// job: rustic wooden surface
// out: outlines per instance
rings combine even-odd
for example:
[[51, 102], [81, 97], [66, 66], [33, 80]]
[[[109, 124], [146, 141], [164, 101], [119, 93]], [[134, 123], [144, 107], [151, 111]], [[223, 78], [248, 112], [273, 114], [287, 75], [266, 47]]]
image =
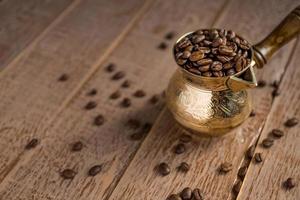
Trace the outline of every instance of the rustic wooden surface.
[[[0, 89], [0, 199], [11, 200], [22, 199], [106, 199], [154, 200], [165, 199], [171, 192], [178, 192], [186, 186], [201, 188], [208, 199], [233, 199], [231, 188], [235, 184], [239, 167], [243, 165], [249, 165], [248, 171], [237, 199], [300, 199], [299, 183], [300, 177], [299, 125], [290, 129], [284, 128], [283, 124], [287, 118], [295, 116], [300, 118], [299, 68], [299, 41], [293, 41], [277, 53], [271, 62], [262, 70], [258, 70], [258, 79], [266, 80], [269, 85], [275, 80], [280, 81], [281, 95], [273, 99], [271, 95], [272, 87], [268, 86], [253, 90], [256, 115], [224, 137], [218, 138], [202, 138], [195, 136], [186, 153], [181, 155], [176, 155], [171, 151], [182, 134], [189, 134], [177, 125], [165, 107], [161, 94], [176, 67], [170, 52], [175, 39], [185, 32], [205, 27], [222, 27], [235, 30], [254, 44], [268, 34], [299, 2], [291, 0], [285, 1], [240, 1], [236, 0], [198, 1], [128, 0], [99, 1], [93, 0], [36, 1], [31, 0], [23, 4], [5, 0], [0, 3]], [[154, 125], [150, 132], [138, 141], [132, 141], [129, 136], [136, 132], [125, 125], [129, 118], [140, 119], [142, 123], [150, 123]], [[285, 129], [286, 135], [275, 143], [273, 147], [266, 150], [259, 145], [274, 127]], [[244, 159], [244, 153], [249, 146], [257, 143], [256, 152], [262, 152], [265, 158], [263, 163], [257, 165]], [[126, 71], [126, 76], [122, 80], [112, 81], [111, 76], [116, 72], [108, 73], [104, 68], [110, 63], [115, 63], [117, 67], [116, 71]], [[159, 162], [168, 162], [172, 169], [171, 174], [165, 177], [159, 176], [154, 169]], [[228, 175], [218, 175], [217, 169], [222, 161], [231, 161], [235, 166]], [[289, 177], [294, 177], [298, 184], [293, 190], [287, 191], [282, 188], [282, 182]], [[66, 168], [74, 169], [77, 173], [73, 180], [63, 180], [59, 173]], [[186, 174], [178, 173], [175, 169], [182, 160], [191, 164], [191, 170]], [[97, 164], [103, 164], [103, 169], [100, 174], [94, 177], [86, 176], [89, 168]], [[36, 148], [27, 151], [23, 148], [31, 138], [38, 138], [40, 142]], [[79, 152], [70, 152], [71, 144], [77, 141], [82, 141], [85, 147]], [[103, 114], [106, 122], [101, 126], [93, 126], [93, 118], [99, 114]], [[128, 108], [120, 108], [120, 102], [125, 97], [129, 97], [133, 104]], [[146, 97], [139, 99], [131, 95], [138, 89], [146, 90]], [[84, 107], [88, 101], [97, 101], [97, 108], [85, 111]], [[170, 31], [176, 31], [174, 40], [166, 41], [163, 36]], [[109, 99], [110, 94], [117, 90], [121, 90], [121, 98], [114, 100]], [[65, 72], [70, 76], [66, 82], [57, 82], [58, 77]], [[151, 95], [159, 94], [159, 102], [154, 105], [149, 102]], [[127, 89], [119, 87], [124, 80], [130, 80], [133, 84]], [[161, 50], [156, 47], [164, 40], [169, 47], [165, 50]], [[98, 94], [92, 97], [86, 95], [93, 88], [97, 88]], [[9, 34], [11, 30], [16, 30], [13, 35]]]

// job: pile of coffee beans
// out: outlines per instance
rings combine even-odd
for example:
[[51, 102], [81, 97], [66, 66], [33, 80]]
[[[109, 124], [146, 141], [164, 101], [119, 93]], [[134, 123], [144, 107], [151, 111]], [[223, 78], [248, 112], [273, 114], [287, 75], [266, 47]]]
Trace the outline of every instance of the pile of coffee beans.
[[184, 37], [175, 45], [174, 50], [175, 58], [178, 65], [185, 69], [194, 74], [203, 76], [208, 77], [217, 77], [230, 76], [243, 70], [250, 63], [251, 59], [251, 47], [249, 43], [244, 39], [236, 35], [236, 33], [230, 30], [229, 31], [222, 29], [213, 29], [209, 30], [203, 29], [194, 32]]
[[201, 189], [195, 188], [193, 191], [191, 188], [187, 187], [185, 188], [178, 194], [172, 194], [166, 199], [169, 200], [204, 200], [204, 197], [201, 191], [199, 190]]

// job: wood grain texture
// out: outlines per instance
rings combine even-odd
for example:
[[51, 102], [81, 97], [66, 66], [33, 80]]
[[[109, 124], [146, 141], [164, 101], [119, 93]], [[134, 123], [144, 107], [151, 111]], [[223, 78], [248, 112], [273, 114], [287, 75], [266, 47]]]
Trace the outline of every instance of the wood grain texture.
[[15, 57], [39, 35], [74, 1], [72, 0], [56, 0], [52, 1], [42, 0], [28, 0], [24, 1], [16, 0], [6, 0], [0, 2], [0, 71]]
[[[299, 187], [300, 175], [300, 151], [299, 147], [300, 141], [299, 133], [300, 129], [300, 124], [294, 127], [290, 128], [285, 127], [284, 124], [289, 118], [295, 117], [300, 119], [300, 81], [298, 77], [300, 76], [300, 67], [299, 69], [300, 58], [296, 55], [300, 55], [300, 41], [298, 37], [298, 45], [293, 57], [290, 62], [279, 88], [280, 94], [274, 101], [272, 108], [261, 135], [255, 152], [261, 152], [263, 157], [264, 163], [258, 164], [251, 163], [241, 191], [237, 199], [257, 199], [292, 200], [300, 199], [300, 191]], [[270, 132], [275, 128], [283, 130], [285, 134], [282, 138], [275, 140], [274, 145], [269, 149], [263, 148], [261, 145], [262, 140], [270, 136]], [[291, 190], [286, 190], [283, 186], [283, 182], [291, 176], [297, 182], [297, 186]]]
[[[54, 24], [53, 28], [46, 32], [38, 42], [10, 64], [10, 66], [4, 69], [0, 75], [0, 95], [1, 99], [0, 108], [0, 131], [1, 129], [0, 140], [0, 179], [1, 181], [24, 154], [24, 147], [31, 137], [39, 137], [45, 134], [45, 129], [64, 105], [66, 100], [71, 95], [73, 90], [80, 86], [82, 80], [87, 79], [111, 50], [124, 36], [132, 25], [131, 22], [137, 13], [144, 5], [145, 1], [132, 0], [124, 2], [122, 7], [115, 7], [122, 1], [118, 0], [108, 1], [89, 0], [85, 1], [79, 1], [64, 13], [62, 18]], [[67, 73], [70, 78], [65, 82], [59, 82], [58, 79], [63, 73]]]
[[[110, 198], [111, 200], [124, 199], [143, 199], [148, 200], [165, 199], [169, 194], [180, 192], [183, 188], [188, 186], [193, 188], [198, 187], [203, 191], [207, 199], [233, 199], [231, 189], [236, 179], [239, 167], [244, 163], [244, 153], [249, 146], [255, 142], [261, 131], [264, 125], [264, 122], [271, 108], [272, 100], [271, 94], [272, 88], [268, 86], [253, 90], [256, 115], [255, 118], [249, 118], [242, 126], [238, 127], [226, 136], [219, 138], [202, 138], [194, 136], [194, 141], [187, 145], [188, 151], [181, 155], [175, 155], [173, 151], [174, 146], [179, 143], [178, 138], [186, 132], [176, 124], [166, 109], [157, 120], [152, 130], [146, 138], [118, 184]], [[231, 1], [221, 17], [214, 26], [219, 27], [224, 27], [228, 29], [232, 29], [236, 31], [252, 42], [257, 42], [257, 39], [264, 37], [295, 5], [297, 2], [293, 1], [287, 2], [278, 7], [279, 1], [271, 3], [267, 1], [263, 2], [259, 1]], [[295, 43], [292, 43], [276, 54], [276, 57], [262, 70], [258, 71], [258, 78], [266, 80], [269, 83], [280, 78], [285, 70], [285, 66], [289, 59], [289, 56]], [[159, 176], [155, 168], [160, 162], [168, 162], [171, 168], [171, 172], [168, 176], [164, 177]], [[226, 161], [232, 163], [234, 167], [232, 171], [226, 175], [219, 175], [218, 170], [220, 164]], [[186, 174], [181, 173], [176, 170], [179, 164], [184, 161], [191, 165], [191, 170]], [[270, 12], [264, 12], [267, 7]]]
[[[211, 24], [215, 19], [215, 15], [207, 15], [206, 9], [214, 13], [220, 10], [224, 1], [213, 1], [207, 4], [199, 15], [199, 1], [191, 1], [188, 8], [192, 11], [188, 14], [182, 9], [187, 3], [173, 0], [174, 1], [157, 1], [125, 39], [112, 54], [102, 67], [83, 88], [77, 96], [56, 119], [52, 126], [48, 129], [31, 135], [42, 140], [37, 148], [25, 152], [14, 168], [6, 177], [0, 186], [0, 195], [7, 200], [11, 199], [27, 199], [32, 196], [37, 199], [107, 199], [125, 170], [142, 141], [131, 141], [129, 136], [135, 132], [124, 125], [128, 118], [139, 118], [142, 123], [154, 121], [163, 105], [160, 95], [175, 67], [170, 49], [163, 51], [157, 48], [166, 33], [175, 30], [181, 30], [180, 34], [193, 29]], [[110, 62], [116, 63], [117, 71], [121, 70], [126, 71], [126, 78], [116, 81], [111, 81], [112, 73], [107, 73], [104, 68]], [[72, 168], [78, 173], [72, 181], [61, 179], [60, 172], [66, 168]], [[87, 172], [94, 164], [103, 164], [103, 171], [95, 177], [88, 177]], [[70, 152], [70, 144], [79, 140], [85, 144], [82, 152]], [[105, 125], [98, 127], [93, 125], [93, 118], [99, 114], [103, 114], [105, 118]], [[120, 102], [125, 96], [132, 99], [132, 106], [128, 108], [120, 108]], [[82, 109], [90, 99], [98, 103], [97, 108], [89, 111]], [[141, 88], [145, 90], [147, 95], [143, 98], [135, 98], [131, 96], [136, 90]], [[122, 98], [115, 100], [109, 100], [109, 95], [117, 89], [121, 90]], [[125, 79], [132, 81], [132, 87], [125, 89], [120, 89], [120, 86]], [[158, 94], [160, 99], [156, 105], [149, 104], [149, 99], [154, 94]], [[91, 88], [96, 88], [98, 92], [97, 96], [91, 97], [85, 96]], [[170, 47], [176, 38], [167, 42]]]

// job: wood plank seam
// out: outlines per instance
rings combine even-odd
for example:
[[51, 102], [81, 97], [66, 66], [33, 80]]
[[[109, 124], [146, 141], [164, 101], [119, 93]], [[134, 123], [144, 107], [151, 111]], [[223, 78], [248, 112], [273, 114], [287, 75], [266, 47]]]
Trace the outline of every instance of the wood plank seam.
[[[279, 80], [278, 83], [279, 87], [282, 82], [284, 76], [285, 76], [287, 69], [292, 61], [293, 56], [295, 56], [295, 51], [296, 53], [297, 46], [299, 39], [299, 37], [297, 37], [296, 41], [295, 41], [291, 51], [288, 57], [289, 57], [288, 61], [285, 65], [284, 67], [284, 71]], [[266, 122], [267, 122], [270, 115], [269, 115], [274, 105], [274, 102], [276, 97], [272, 96], [272, 99], [270, 111], [268, 115], [264, 121], [261, 123], [263, 123], [262, 128], [259, 132], [258, 137], [256, 137], [256, 140], [254, 140], [253, 144], [252, 144], [249, 146], [253, 145], [255, 146], [255, 150], [256, 150], [258, 143], [260, 139], [261, 135], [264, 130]], [[249, 167], [253, 159], [253, 157], [249, 162], [244, 156], [244, 158], [241, 163], [246, 163], [247, 169], [244, 179], [242, 182], [243, 183], [246, 178], [246, 177], [248, 174]], [[239, 198], [240, 192], [239, 192], [236, 197], [235, 199], [237, 199]], [[238, 180], [238, 176], [237, 174], [237, 178]], [[243, 188], [243, 184], [242, 183], [242, 185]], [[266, 67], [268, 67], [267, 65]]]
[[[148, 9], [154, 4], [156, 0], [152, 1], [153, 0], [147, 0], [137, 13], [124, 29], [116, 39], [112, 42], [104, 53], [100, 58], [90, 69], [87, 73], [85, 77], [83, 77], [79, 83], [70, 93], [62, 103], [62, 104], [49, 120], [48, 124], [46, 126], [46, 130], [50, 127], [55, 123], [56, 116], [58, 116], [68, 105], [80, 90], [87, 81], [91, 78], [94, 73], [101, 69], [101, 65], [109, 56], [113, 51], [122, 41], [132, 29], [139, 21], [139, 20]], [[56, 20], [56, 22], [54, 22], [49, 26], [53, 27], [58, 23], [70, 12], [75, 8], [77, 4], [78, 4], [82, 1], [80, 0], [76, 0], [76, 4], [69, 5], [73, 8], [67, 8], [68, 10], [62, 15], [64, 16], [59, 15], [59, 20]], [[6, 173], [2, 180], [0, 180], [0, 183], [2, 183], [10, 172], [16, 167], [18, 162], [14, 162]], [[51, 28], [48, 27], [39, 37], [39, 39], [34, 40], [34, 43], [37, 43]], [[20, 160], [20, 157], [28, 155], [27, 158], [31, 157], [31, 153], [27, 154], [22, 154], [25, 152], [21, 152], [19, 156], [18, 155], [18, 160]], [[27, 48], [28, 51], [34, 47], [34, 44], [30, 44], [33, 46]], [[21, 55], [18, 57], [22, 57]]]
[[31, 51], [38, 42], [54, 27], [66, 16], [83, 0], [75, 0], [60, 13], [47, 27], [34, 39], [28, 44], [27, 44], [21, 52], [17, 55], [6, 65], [2, 71], [0, 71], [0, 79], [2, 75], [3, 76], [4, 76], [6, 71], [10, 70], [10, 67], [8, 66], [11, 66], [18, 62], [23, 56], [24, 55], [26, 55], [26, 53]]

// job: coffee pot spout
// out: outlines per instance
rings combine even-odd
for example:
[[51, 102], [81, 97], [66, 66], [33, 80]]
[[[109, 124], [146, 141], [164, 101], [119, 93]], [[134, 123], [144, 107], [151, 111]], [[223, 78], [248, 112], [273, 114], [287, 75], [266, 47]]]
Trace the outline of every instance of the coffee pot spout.
[[256, 77], [254, 70], [255, 61], [251, 61], [250, 65], [246, 71], [243, 74], [230, 76], [226, 82], [227, 87], [231, 90], [234, 91], [238, 91], [253, 88], [257, 86], [257, 82]]

